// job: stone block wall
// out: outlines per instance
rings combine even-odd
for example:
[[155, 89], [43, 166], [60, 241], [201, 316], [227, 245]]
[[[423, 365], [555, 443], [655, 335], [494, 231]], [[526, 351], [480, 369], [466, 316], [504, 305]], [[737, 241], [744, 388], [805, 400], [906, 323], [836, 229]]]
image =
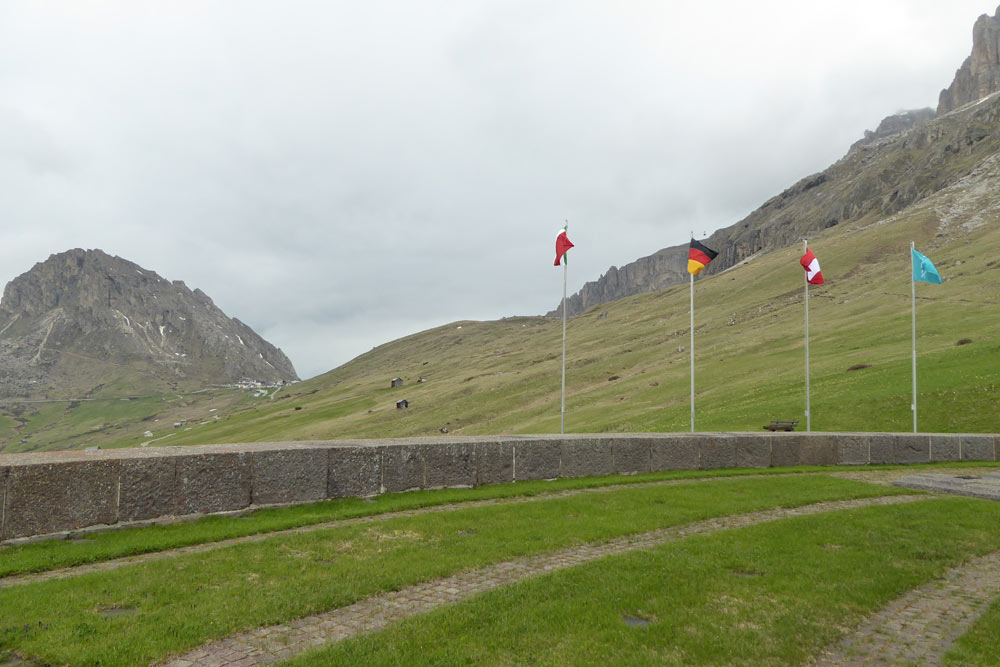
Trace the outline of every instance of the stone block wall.
[[676, 470], [807, 465], [854, 465], [940, 461], [999, 461], [1000, 435], [820, 433], [705, 433], [697, 434], [598, 434], [553, 436], [498, 436], [247, 444], [0, 455], [0, 542], [106, 526], [117, 526], [168, 518], [239, 511], [251, 508], [420, 489], [473, 486], [518, 481]]

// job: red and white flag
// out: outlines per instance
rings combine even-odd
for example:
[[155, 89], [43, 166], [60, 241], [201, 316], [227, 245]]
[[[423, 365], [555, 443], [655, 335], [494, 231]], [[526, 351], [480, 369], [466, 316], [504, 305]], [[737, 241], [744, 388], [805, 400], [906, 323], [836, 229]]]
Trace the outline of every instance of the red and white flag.
[[806, 278], [808, 283], [817, 285], [824, 284], [824, 281], [818, 260], [810, 249], [807, 248], [805, 254], [801, 257], [800, 262], [806, 272]]
[[568, 250], [574, 247], [574, 244], [568, 239], [566, 226], [564, 226], [557, 235], [555, 248], [556, 250], [556, 255], [554, 263], [554, 266], [559, 266], [566, 258]]

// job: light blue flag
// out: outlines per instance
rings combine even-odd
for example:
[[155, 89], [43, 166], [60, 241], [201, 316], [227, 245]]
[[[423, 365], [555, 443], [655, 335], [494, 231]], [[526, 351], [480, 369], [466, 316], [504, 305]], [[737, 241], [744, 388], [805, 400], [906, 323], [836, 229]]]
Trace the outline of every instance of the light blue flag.
[[913, 281], [927, 282], [930, 283], [941, 284], [942, 280], [934, 264], [925, 256], [916, 250], [911, 248], [913, 264]]

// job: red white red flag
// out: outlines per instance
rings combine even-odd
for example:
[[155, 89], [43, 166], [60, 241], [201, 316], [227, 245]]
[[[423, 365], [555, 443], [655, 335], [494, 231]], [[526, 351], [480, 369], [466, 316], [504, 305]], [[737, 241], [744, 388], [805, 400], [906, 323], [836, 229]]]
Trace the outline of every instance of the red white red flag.
[[806, 278], [808, 283], [813, 284], [824, 284], [824, 281], [818, 260], [810, 249], [807, 248], [805, 254], [801, 257], [800, 262], [806, 272]]

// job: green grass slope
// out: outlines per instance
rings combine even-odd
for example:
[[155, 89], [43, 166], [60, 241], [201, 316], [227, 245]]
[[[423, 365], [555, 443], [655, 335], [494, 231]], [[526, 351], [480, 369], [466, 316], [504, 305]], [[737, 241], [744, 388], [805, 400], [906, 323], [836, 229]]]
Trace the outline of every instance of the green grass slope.
[[[936, 263], [945, 280], [943, 285], [917, 284], [918, 406], [921, 432], [994, 432], [1000, 429], [1000, 233], [996, 212], [955, 187], [894, 218], [832, 228], [809, 242], [820, 260], [827, 283], [810, 289], [812, 429], [818, 431], [908, 431], [912, 428], [911, 395], [910, 239]], [[276, 398], [174, 436], [168, 444], [308, 439], [426, 436], [449, 434], [551, 433], [559, 430], [561, 320], [521, 317], [492, 322], [456, 322], [380, 346], [333, 371], [280, 392]], [[804, 419], [804, 297], [801, 246], [770, 253], [696, 283], [696, 397], [698, 431], [758, 430], [771, 419]], [[567, 339], [567, 432], [685, 431], [689, 429], [689, 293], [686, 285], [602, 305], [569, 321]], [[406, 384], [391, 390], [390, 379], [399, 376]], [[409, 400], [409, 409], [395, 409], [398, 399]]]
[[[1000, 426], [1000, 212], [993, 194], [999, 186], [989, 159], [977, 174], [890, 218], [833, 226], [810, 240], [827, 282], [810, 290], [812, 430], [817, 431], [910, 431], [911, 378], [910, 240], [935, 262], [945, 280], [941, 285], [917, 283], [918, 408], [921, 432], [998, 432]], [[5, 452], [99, 446], [171, 445], [289, 440], [423, 436], [496, 434], [551, 433], [559, 431], [561, 320], [517, 316], [493, 322], [456, 322], [384, 344], [328, 373], [259, 398], [227, 390], [78, 405], [63, 403], [0, 406], [0, 441]], [[703, 431], [755, 431], [772, 419], [805, 419], [803, 272], [798, 263], [801, 245], [752, 258], [726, 272], [696, 280], [696, 429]], [[596, 307], [569, 321], [567, 335], [567, 432], [665, 432], [689, 430], [689, 286], [683, 285]], [[404, 378], [404, 387], [389, 388], [393, 377]], [[408, 409], [395, 409], [399, 399], [410, 401]]]

